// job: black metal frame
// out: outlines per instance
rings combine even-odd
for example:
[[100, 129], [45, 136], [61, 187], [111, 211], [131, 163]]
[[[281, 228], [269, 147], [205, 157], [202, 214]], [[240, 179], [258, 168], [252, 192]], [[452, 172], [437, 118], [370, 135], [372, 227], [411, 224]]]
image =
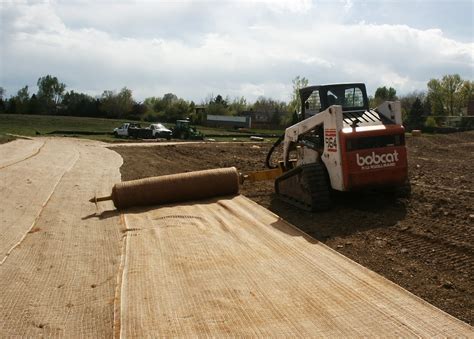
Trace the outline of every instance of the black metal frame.
[[349, 83], [345, 84], [333, 84], [312, 86], [306, 87], [299, 90], [299, 93], [302, 105], [302, 119], [306, 119], [305, 110], [305, 104], [308, 99], [316, 89], [319, 93], [320, 100], [321, 106], [321, 111], [326, 110], [330, 105], [327, 94], [331, 89], [335, 92], [339, 92], [349, 88], [358, 88], [362, 91], [364, 105], [361, 107], [343, 107], [343, 111], [360, 111], [369, 110], [369, 102], [366, 89], [365, 84], [361, 83]]

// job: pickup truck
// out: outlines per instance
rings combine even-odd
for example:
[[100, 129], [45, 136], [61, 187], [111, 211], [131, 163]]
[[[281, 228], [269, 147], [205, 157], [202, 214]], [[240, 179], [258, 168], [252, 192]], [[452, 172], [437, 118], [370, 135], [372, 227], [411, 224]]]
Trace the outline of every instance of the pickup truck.
[[152, 131], [148, 128], [143, 128], [137, 123], [124, 123], [123, 125], [119, 127], [114, 129], [113, 133], [114, 133], [115, 137], [129, 137], [145, 139], [154, 137], [152, 136]]
[[152, 131], [152, 137], [155, 138], [165, 138], [168, 140], [170, 140], [172, 136], [172, 131], [160, 123], [153, 123], [155, 124], [151, 124], [148, 128]]

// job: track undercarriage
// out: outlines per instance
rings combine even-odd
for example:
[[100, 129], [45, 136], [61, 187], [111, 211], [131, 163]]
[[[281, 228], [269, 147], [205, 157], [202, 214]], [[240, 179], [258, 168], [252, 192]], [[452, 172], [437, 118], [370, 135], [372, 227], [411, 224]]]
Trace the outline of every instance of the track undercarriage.
[[275, 190], [277, 194], [283, 201], [287, 202], [307, 211], [319, 211], [329, 209], [331, 202], [331, 195], [329, 181], [327, 173], [323, 164], [319, 163], [314, 163], [298, 166], [286, 172], [277, 178], [275, 182]]

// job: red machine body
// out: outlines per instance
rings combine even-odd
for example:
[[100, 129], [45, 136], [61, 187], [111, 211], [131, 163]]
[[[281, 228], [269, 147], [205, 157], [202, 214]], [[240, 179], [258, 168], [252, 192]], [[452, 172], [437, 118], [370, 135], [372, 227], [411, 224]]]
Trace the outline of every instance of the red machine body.
[[354, 131], [347, 133], [340, 133], [340, 140], [343, 171], [343, 179], [345, 190], [353, 190], [384, 186], [398, 186], [402, 185], [407, 181], [408, 177], [407, 153], [405, 145], [404, 128], [399, 125], [393, 125], [378, 129], [374, 129]]

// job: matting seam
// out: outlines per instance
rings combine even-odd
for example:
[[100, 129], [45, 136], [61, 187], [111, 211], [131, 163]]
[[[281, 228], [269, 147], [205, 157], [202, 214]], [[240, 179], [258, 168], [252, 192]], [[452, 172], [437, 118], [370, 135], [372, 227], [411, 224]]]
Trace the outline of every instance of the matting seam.
[[32, 224], [19, 241], [9, 249], [0, 263], [0, 266], [4, 264], [4, 263], [10, 255], [12, 251], [20, 245], [35, 226], [53, 195], [57, 187], [60, 183], [65, 175], [72, 170], [72, 169], [76, 164], [80, 157], [80, 153], [76, 148], [76, 157], [69, 168], [66, 169], [55, 184], [51, 192], [46, 200], [42, 205], [39, 212], [35, 218]]
[[123, 302], [122, 304], [124, 290], [125, 272], [125, 268], [128, 264], [127, 255], [127, 251], [129, 247], [128, 241], [129, 237], [127, 230], [129, 230], [128, 224], [126, 219], [126, 215], [121, 213], [120, 216], [120, 220], [124, 227], [123, 242], [121, 254], [121, 259], [119, 269], [117, 275], [117, 283], [115, 291], [114, 305], [113, 338], [124, 338], [123, 329], [123, 314], [122, 310]]
[[43, 147], [45, 146], [46, 142], [46, 140], [38, 149], [36, 152], [30, 155], [25, 158], [14, 162], [6, 165], [0, 166], [0, 169], [3, 169], [14, 165], [32, 158], [33, 157], [39, 154]]

